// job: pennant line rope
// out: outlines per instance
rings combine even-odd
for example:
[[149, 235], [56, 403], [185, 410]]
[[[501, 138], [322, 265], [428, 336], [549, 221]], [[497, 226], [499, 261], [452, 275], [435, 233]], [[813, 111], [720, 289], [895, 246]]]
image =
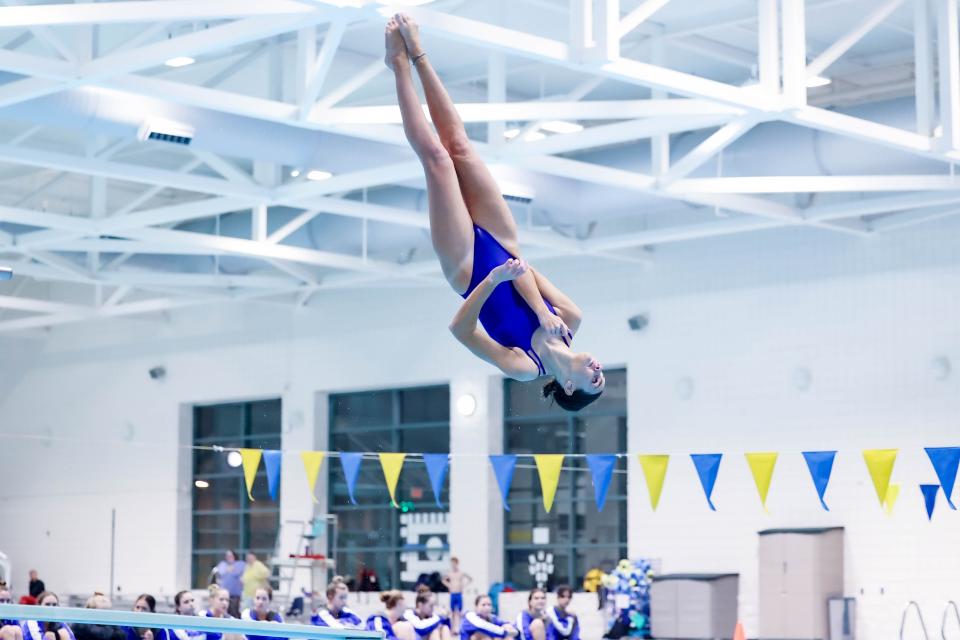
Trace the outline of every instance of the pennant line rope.
[[[82, 444], [107, 444], [135, 446], [164, 447], [193, 450], [221, 452], [239, 452], [243, 447], [212, 445], [200, 445], [172, 444], [168, 442], [161, 442], [115, 439], [93, 439], [78, 437], [48, 436], [41, 434], [0, 433], [0, 440], [7, 438], [15, 439], [36, 440], [47, 442], [66, 442]], [[637, 454], [652, 453], [680, 456], [689, 455], [690, 450], [661, 450], [654, 448], [632, 452], [602, 452], [620, 458], [628, 458]], [[316, 451], [328, 457], [338, 457], [341, 452], [310, 449], [273, 449], [279, 451], [284, 455], [299, 455], [305, 451]], [[490, 455], [485, 453], [448, 453], [452, 458], [478, 458], [485, 459]], [[754, 452], [750, 450], [738, 451], [722, 449], [716, 451], [726, 456], [741, 455]], [[862, 455], [864, 448], [848, 449], [831, 449], [839, 453]], [[811, 449], [808, 447], [802, 450], [782, 449], [776, 451], [781, 455], [800, 454]], [[564, 453], [565, 458], [576, 459], [585, 459], [589, 456], [599, 454]], [[379, 460], [379, 452], [356, 452], [364, 454], [364, 460]], [[422, 453], [412, 452], [406, 454], [409, 460], [422, 460]], [[535, 453], [516, 453], [517, 457], [534, 459]], [[578, 468], [569, 470], [588, 470]], [[900, 450], [911, 450], [913, 447]], [[916, 448], [922, 451], [923, 447]]]

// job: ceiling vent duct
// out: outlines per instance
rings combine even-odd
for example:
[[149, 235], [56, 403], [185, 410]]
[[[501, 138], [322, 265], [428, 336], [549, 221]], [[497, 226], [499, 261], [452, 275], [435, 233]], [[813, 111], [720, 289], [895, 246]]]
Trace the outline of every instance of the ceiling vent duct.
[[138, 129], [138, 139], [141, 141], [152, 140], [186, 146], [190, 144], [194, 137], [195, 131], [193, 127], [171, 121], [155, 119], [147, 121]]

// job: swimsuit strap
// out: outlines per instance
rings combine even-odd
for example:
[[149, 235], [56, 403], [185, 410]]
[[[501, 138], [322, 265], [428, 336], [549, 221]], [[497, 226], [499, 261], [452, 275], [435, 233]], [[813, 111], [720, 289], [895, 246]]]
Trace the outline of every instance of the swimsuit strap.
[[536, 353], [532, 347], [524, 352], [532, 359], [537, 367], [539, 376], [547, 374], [540, 358]]

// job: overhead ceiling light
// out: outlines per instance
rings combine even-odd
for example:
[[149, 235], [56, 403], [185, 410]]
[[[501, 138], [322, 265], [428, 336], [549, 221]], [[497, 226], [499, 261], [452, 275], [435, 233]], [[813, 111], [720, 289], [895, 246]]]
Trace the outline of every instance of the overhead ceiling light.
[[307, 179], [313, 181], [320, 181], [325, 180], [331, 178], [333, 174], [329, 172], [320, 170], [310, 170], [307, 174]]
[[290, 176], [294, 178], [300, 177], [300, 173], [301, 173], [299, 169], [292, 169], [290, 172]]
[[179, 56], [169, 59], [165, 62], [166, 66], [177, 68], [187, 66], [195, 63], [195, 59], [191, 57], [185, 56]]
[[227, 464], [231, 467], [237, 468], [242, 465], [242, 454], [238, 451], [230, 451], [227, 456]]
[[807, 79], [806, 86], [809, 88], [813, 88], [825, 86], [831, 84], [832, 80], [829, 78], [821, 76], [815, 76]]
[[505, 130], [503, 135], [507, 139], [512, 139], [518, 136], [521, 131], [517, 128], [510, 128], [512, 129]]
[[210, 487], [209, 482], [204, 480], [196, 480], [194, 484], [196, 488], [201, 489], [205, 489]]
[[554, 120], [552, 121], [547, 121], [539, 126], [544, 130], [553, 133], [562, 134], [579, 132], [585, 128], [581, 125], [573, 122], [558, 120]]

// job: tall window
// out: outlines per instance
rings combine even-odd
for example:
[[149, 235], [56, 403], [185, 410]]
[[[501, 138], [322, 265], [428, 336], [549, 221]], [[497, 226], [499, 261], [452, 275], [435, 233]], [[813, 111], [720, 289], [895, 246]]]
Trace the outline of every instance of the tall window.
[[[222, 558], [225, 550], [231, 549], [242, 556], [248, 549], [264, 559], [273, 553], [279, 522], [279, 501], [272, 501], [267, 490], [266, 473], [261, 465], [253, 489], [254, 503], [247, 498], [242, 470], [229, 466], [226, 452], [195, 449], [193, 453], [193, 518], [192, 587], [199, 588], [208, 585], [211, 570]], [[202, 406], [194, 407], [194, 445], [246, 448], [279, 449], [281, 445], [281, 400], [274, 400]]]
[[[520, 588], [529, 588], [539, 583], [549, 588], [565, 583], [578, 586], [588, 570], [597, 566], [609, 571], [626, 553], [627, 535], [626, 461], [619, 460], [609, 490], [604, 510], [600, 513], [595, 504], [590, 472], [584, 458], [565, 459], [552, 509], [549, 514], [544, 510], [539, 480], [532, 461], [521, 459], [509, 495], [510, 511], [505, 513], [505, 577]], [[520, 454], [543, 453], [579, 454], [624, 452], [626, 447], [626, 371], [621, 369], [605, 371], [606, 387], [603, 396], [587, 408], [574, 415], [543, 401], [539, 385], [505, 380], [504, 452]]]
[[[437, 510], [426, 469], [420, 460], [410, 459], [405, 463], [396, 492], [397, 508], [392, 505], [380, 465], [374, 455], [379, 452], [424, 453], [447, 453], [450, 445], [449, 408], [449, 387], [443, 386], [338, 394], [329, 396], [330, 451], [374, 453], [363, 461], [355, 489], [356, 506], [351, 504], [339, 460], [330, 463], [329, 512], [337, 516], [338, 536], [333, 558], [337, 561], [338, 572], [355, 581], [358, 588], [363, 584], [363, 571], [375, 572], [379, 588], [412, 587], [420, 574], [443, 570], [447, 553], [447, 510]], [[440, 500], [446, 506], [448, 498], [445, 488]]]

